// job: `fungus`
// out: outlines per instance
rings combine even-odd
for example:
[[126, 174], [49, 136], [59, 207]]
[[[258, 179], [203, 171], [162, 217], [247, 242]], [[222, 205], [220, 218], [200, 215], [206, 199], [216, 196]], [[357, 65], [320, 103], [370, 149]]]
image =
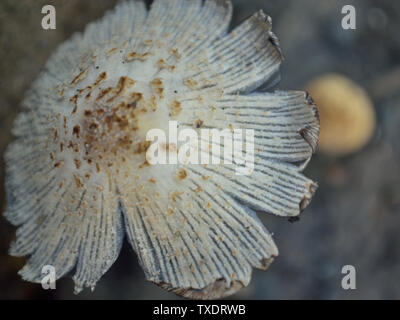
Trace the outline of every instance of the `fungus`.
[[[6, 152], [7, 219], [18, 227], [16, 240], [11, 245], [10, 253], [15, 256], [29, 256], [20, 274], [26, 281], [41, 282], [43, 265], [54, 265], [58, 279], [72, 272], [76, 293], [87, 287], [93, 288], [117, 258], [125, 235], [136, 252], [147, 279], [182, 296], [199, 299], [218, 298], [233, 294], [249, 283], [253, 268], [266, 269], [279, 252], [270, 234], [254, 212], [266, 212], [285, 217], [295, 217], [309, 204], [317, 185], [301, 173], [317, 146], [319, 126], [316, 108], [306, 93], [298, 91], [252, 92], [276, 75], [283, 57], [277, 39], [271, 30], [271, 19], [260, 10], [227, 34], [232, 12], [231, 2], [224, 0], [155, 0], [148, 13], [142, 1], [123, 2], [102, 19], [87, 26], [83, 34], [74, 36], [57, 49], [23, 101], [24, 111], [17, 117], [13, 132], [16, 138]], [[179, 123], [179, 129], [190, 128], [197, 131], [206, 128], [246, 128], [254, 130], [257, 154], [251, 175], [235, 175], [234, 164], [207, 165], [185, 164], [150, 165], [146, 157], [146, 133], [154, 127], [167, 131], [171, 119]], [[163, 144], [166, 152], [175, 152], [178, 146]]]
[[321, 130], [319, 140], [319, 150], [330, 155], [341, 156], [350, 154], [358, 151], [367, 144], [374, 132], [375, 126], [375, 113], [373, 105], [365, 90], [351, 80], [339, 74], [327, 74], [315, 79], [307, 85], [307, 90], [311, 95], [316, 103], [319, 113], [321, 126]]

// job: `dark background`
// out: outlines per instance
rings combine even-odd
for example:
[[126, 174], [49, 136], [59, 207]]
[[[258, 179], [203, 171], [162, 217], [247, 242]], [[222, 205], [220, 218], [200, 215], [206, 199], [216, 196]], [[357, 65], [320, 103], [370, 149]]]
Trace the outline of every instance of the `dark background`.
[[[342, 73], [366, 88], [374, 103], [377, 115], [377, 128], [371, 142], [355, 155], [337, 158], [316, 154], [306, 171], [307, 175], [319, 182], [320, 186], [311, 204], [301, 216], [301, 220], [293, 223], [278, 217], [262, 215], [261, 218], [273, 235], [281, 254], [267, 271], [255, 271], [251, 284], [232, 298], [242, 299], [400, 299], [400, 53], [400, 0], [349, 0], [233, 0], [234, 8], [233, 27], [260, 8], [272, 17], [275, 32], [279, 38], [286, 59], [282, 67], [280, 89], [301, 89], [316, 76], [330, 72]], [[25, 92], [55, 47], [76, 31], [81, 31], [85, 24], [100, 17], [115, 4], [116, 0], [52, 0], [1, 0], [0, 8], [0, 211], [5, 209], [3, 151], [12, 138], [10, 131], [13, 119], [20, 108], [19, 104]], [[14, 236], [15, 229], [1, 216], [0, 221], [0, 299], [29, 299], [36, 298], [59, 299], [69, 298], [88, 299], [173, 299], [177, 297], [144, 280], [144, 276], [129, 245], [125, 244], [118, 260], [98, 284], [93, 294], [88, 289], [76, 297], [72, 294], [73, 284], [70, 278], [59, 279], [56, 291], [44, 291], [40, 285], [27, 283], [21, 280], [17, 274], [25, 260], [7, 256], [8, 245]], [[57, 30], [45, 32], [41, 27], [41, 7], [46, 4], [55, 5], [57, 12]], [[357, 9], [357, 30], [343, 30], [341, 26], [341, 7], [350, 3]], [[357, 289], [344, 291], [341, 287], [341, 267], [348, 264], [354, 265], [357, 271]]]

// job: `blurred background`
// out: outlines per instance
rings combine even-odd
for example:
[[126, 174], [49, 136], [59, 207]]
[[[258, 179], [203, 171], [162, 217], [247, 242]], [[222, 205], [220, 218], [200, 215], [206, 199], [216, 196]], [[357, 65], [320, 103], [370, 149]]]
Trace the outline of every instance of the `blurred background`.
[[[261, 8], [272, 17], [274, 31], [278, 37], [286, 59], [282, 65], [279, 89], [307, 89], [320, 100], [315, 102], [322, 108], [330, 109], [358, 106], [350, 117], [338, 117], [335, 123], [344, 124], [339, 129], [329, 122], [331, 118], [323, 118], [324, 109], [321, 113], [322, 130], [326, 127], [326, 135], [348, 130], [343, 136], [356, 141], [352, 148], [342, 152], [340, 139], [333, 144], [321, 142], [321, 147], [308, 166], [306, 174], [320, 184], [311, 204], [295, 222], [265, 214], [259, 216], [272, 233], [281, 254], [266, 272], [255, 270], [250, 285], [231, 298], [238, 299], [400, 299], [400, 293], [400, 15], [400, 0], [335, 0], [233, 0], [234, 12], [232, 28]], [[82, 30], [87, 23], [98, 18], [115, 5], [116, 0], [34, 0], [1, 0], [0, 6], [0, 210], [4, 211], [5, 203], [3, 151], [12, 139], [10, 132], [13, 120], [20, 108], [21, 99], [53, 50], [73, 33]], [[44, 291], [40, 285], [27, 283], [20, 279], [16, 272], [23, 266], [24, 260], [8, 256], [7, 251], [16, 229], [0, 216], [0, 299], [179, 299], [173, 294], [169, 293], [146, 281], [130, 246], [125, 244], [118, 260], [97, 285], [93, 293], [87, 290], [77, 296], [73, 295], [73, 281], [68, 277], [57, 281], [57, 290]], [[41, 7], [46, 4], [55, 5], [57, 12], [57, 30], [46, 31], [41, 28]], [[343, 290], [341, 285], [343, 265], [352, 265], [356, 268], [357, 290]], [[356, 10], [356, 30], [344, 30], [341, 25], [343, 5], [352, 4]], [[333, 73], [342, 74], [346, 82], [337, 77], [321, 83], [320, 76]], [[337, 105], [336, 97], [343, 97], [343, 104]], [[358, 119], [365, 119], [368, 125], [357, 123]], [[356, 134], [365, 138], [357, 144]], [[336, 145], [336, 149], [330, 150], [328, 145]]]

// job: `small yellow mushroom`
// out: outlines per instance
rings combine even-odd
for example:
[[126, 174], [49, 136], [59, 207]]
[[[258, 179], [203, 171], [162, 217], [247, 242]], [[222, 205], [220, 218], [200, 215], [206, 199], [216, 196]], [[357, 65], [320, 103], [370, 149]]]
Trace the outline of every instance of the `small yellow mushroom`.
[[358, 151], [367, 144], [374, 132], [375, 126], [375, 113], [373, 105], [365, 90], [351, 80], [339, 74], [327, 74], [315, 79], [307, 85], [306, 90], [310, 93], [318, 108], [320, 119], [320, 128], [319, 150], [324, 153], [337, 156], [347, 155]]

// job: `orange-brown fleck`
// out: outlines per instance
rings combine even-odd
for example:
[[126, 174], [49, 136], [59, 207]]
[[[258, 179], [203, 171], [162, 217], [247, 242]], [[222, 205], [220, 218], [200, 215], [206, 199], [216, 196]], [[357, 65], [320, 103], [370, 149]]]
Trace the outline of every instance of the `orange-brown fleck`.
[[76, 113], [78, 108], [77, 103], [78, 95], [74, 95], [69, 101], [74, 104], [74, 108], [71, 113], [71, 114], [75, 114]]
[[183, 192], [181, 192], [175, 191], [177, 192], [173, 192], [171, 195], [171, 198], [173, 202], [176, 202], [176, 198], [183, 194]]
[[188, 175], [185, 169], [181, 168], [180, 170], [179, 168], [178, 174], [178, 176], [177, 174], [179, 180], [184, 180], [187, 176]]
[[74, 175], [73, 177], [74, 177], [75, 184], [77, 188], [82, 188], [83, 186], [83, 184], [81, 180], [78, 176]]
[[174, 100], [170, 105], [170, 116], [175, 116], [179, 115], [182, 110], [181, 103], [176, 100]]
[[182, 56], [179, 52], [178, 49], [172, 48], [171, 47], [170, 52], [177, 60], [179, 60], [183, 57]]
[[75, 125], [77, 126], [74, 126], [73, 131], [73, 135], [74, 135], [78, 138], [80, 137], [80, 133], [81, 129], [79, 125]]
[[55, 163], [54, 166], [56, 168], [61, 168], [63, 165], [63, 161], [59, 161]]
[[59, 131], [57, 128], [54, 130], [54, 134], [53, 141], [56, 142], [59, 136]]
[[129, 62], [132, 61], [136, 60], [145, 61], [149, 55], [149, 53], [147, 52], [142, 54], [135, 52], [131, 52], [126, 55], [125, 60]]
[[112, 87], [108, 87], [108, 88], [101, 90], [101, 91], [97, 97], [96, 100], [97, 101], [101, 99], [105, 96], [111, 91], [112, 91], [113, 88]]
[[150, 166], [150, 162], [149, 164], [146, 159], [143, 163], [138, 166], [139, 169], [143, 169], [142, 168]]
[[96, 86], [106, 79], [107, 77], [107, 76], [106, 72], [102, 72], [98, 77], [95, 82], [94, 85], [95, 86]]
[[137, 154], [145, 153], [150, 146], [151, 145], [151, 141], [145, 141], [138, 143], [136, 150], [135, 149], [134, 153]]
[[195, 126], [196, 128], [200, 128], [204, 123], [204, 121], [200, 119], [197, 119], [195, 122]]
[[78, 83], [80, 81], [86, 76], [88, 69], [86, 69], [81, 72], [71, 81], [70, 85], [74, 85]]
[[78, 159], [74, 159], [74, 162], [77, 169], [79, 170], [81, 166], [81, 161]]
[[164, 60], [165, 59], [159, 59], [156, 64], [157, 66], [160, 70], [167, 69], [170, 71], [171, 71], [175, 70], [176, 66], [172, 65], [168, 65]]
[[185, 79], [184, 81], [184, 85], [190, 88], [190, 89], [194, 89], [198, 84], [198, 82], [196, 80], [188, 78], [189, 79]]
[[118, 49], [119, 48], [114, 48], [110, 49], [107, 53], [108, 57], [109, 56], [115, 53]]

